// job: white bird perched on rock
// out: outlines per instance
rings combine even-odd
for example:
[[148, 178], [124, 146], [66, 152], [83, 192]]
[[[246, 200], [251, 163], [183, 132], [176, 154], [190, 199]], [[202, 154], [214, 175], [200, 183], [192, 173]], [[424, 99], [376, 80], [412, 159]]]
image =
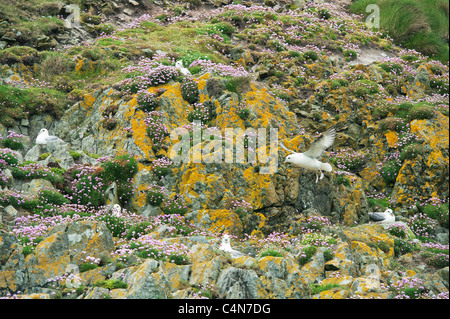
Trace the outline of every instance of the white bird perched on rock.
[[186, 68], [184, 68], [183, 64], [184, 63], [180, 60], [175, 63], [175, 67], [180, 70], [180, 72], [184, 75], [191, 75], [190, 71]]
[[36, 138], [36, 144], [47, 144], [48, 142], [52, 142], [56, 141], [65, 142], [56, 136], [49, 135], [48, 130], [44, 128], [42, 129], [41, 129], [37, 137]]
[[395, 221], [395, 216], [393, 213], [392, 209], [387, 208], [384, 212], [370, 212], [368, 213], [370, 220], [376, 223], [387, 225], [393, 224]]
[[112, 210], [112, 215], [115, 217], [121, 217], [121, 206], [118, 204], [114, 204]]
[[220, 245], [219, 249], [225, 251], [225, 252], [229, 252], [232, 258], [237, 258], [243, 256], [245, 256], [246, 255], [232, 248], [231, 247], [230, 242], [230, 238], [228, 234], [225, 234], [222, 239], [221, 245]]
[[[324, 175], [322, 171], [332, 172], [332, 166], [328, 163], [323, 163], [318, 160], [322, 155], [324, 151], [334, 143], [336, 132], [333, 126], [320, 136], [317, 140], [312, 143], [310, 147], [306, 152], [302, 153], [297, 153], [293, 151], [288, 149], [281, 143], [282, 148], [294, 154], [286, 156], [285, 163], [291, 163], [296, 166], [312, 170], [320, 172], [320, 179], [323, 179]], [[318, 182], [319, 176], [316, 172], [316, 183]]]

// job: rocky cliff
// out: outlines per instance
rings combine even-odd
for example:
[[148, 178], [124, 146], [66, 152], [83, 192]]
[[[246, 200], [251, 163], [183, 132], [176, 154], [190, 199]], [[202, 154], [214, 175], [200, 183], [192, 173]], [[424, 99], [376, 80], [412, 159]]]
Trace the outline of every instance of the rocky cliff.
[[[275, 1], [235, 4], [231, 1], [79, 1], [80, 25], [67, 25], [66, 3], [35, 0], [32, 10], [18, 6], [0, 15], [0, 113], [0, 298], [320, 298], [448, 298], [448, 81], [449, 66], [415, 51], [400, 48], [381, 30], [368, 29], [362, 18], [330, 3]], [[334, 168], [316, 183], [315, 172], [283, 163], [288, 153], [278, 143], [303, 153], [322, 132], [334, 125], [337, 138], [321, 159]], [[369, 212], [386, 210], [393, 209], [397, 223], [387, 226], [369, 222]], [[35, 138], [43, 127], [64, 141], [35, 144]], [[230, 234], [232, 247], [244, 255], [237, 257], [219, 248], [224, 233]], [[25, 23], [16, 31], [15, 15], [19, 13], [35, 21], [36, 29]], [[174, 64], [181, 60], [191, 75], [184, 75]], [[120, 204], [120, 212], [111, 212], [112, 204]]]

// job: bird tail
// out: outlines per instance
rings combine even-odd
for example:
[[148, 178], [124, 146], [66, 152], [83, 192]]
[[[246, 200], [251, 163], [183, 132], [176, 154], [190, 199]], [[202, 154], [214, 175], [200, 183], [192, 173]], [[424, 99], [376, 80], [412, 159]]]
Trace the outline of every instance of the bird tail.
[[332, 166], [328, 163], [320, 163], [320, 170], [327, 171], [327, 172], [331, 172], [332, 170]]

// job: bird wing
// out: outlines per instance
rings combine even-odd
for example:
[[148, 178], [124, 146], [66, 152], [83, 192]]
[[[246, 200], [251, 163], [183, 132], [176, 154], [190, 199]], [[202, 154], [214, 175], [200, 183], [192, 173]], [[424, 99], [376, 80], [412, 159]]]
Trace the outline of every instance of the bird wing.
[[295, 152], [286, 148], [282, 142], [280, 142], [281, 147], [286, 150], [294, 154], [298, 153], [296, 152]]
[[61, 139], [56, 136], [48, 136], [44, 139], [46, 139], [46, 141], [62, 141]]
[[332, 127], [320, 136], [317, 140], [312, 143], [310, 147], [304, 154], [313, 158], [317, 158], [322, 155], [325, 149], [329, 147], [334, 143], [336, 131], [335, 132], [335, 127]]
[[375, 213], [369, 213], [369, 216], [371, 220], [376, 221], [382, 221], [386, 219], [386, 217], [384, 213], [379, 213], [373, 212]]

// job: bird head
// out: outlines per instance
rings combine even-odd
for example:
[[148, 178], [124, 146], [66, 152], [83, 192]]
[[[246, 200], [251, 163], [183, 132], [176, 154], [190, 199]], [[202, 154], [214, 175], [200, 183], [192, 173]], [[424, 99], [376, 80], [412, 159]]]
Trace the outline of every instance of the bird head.
[[48, 130], [44, 128], [41, 129], [39, 134], [47, 134], [48, 136]]
[[292, 163], [294, 157], [292, 156], [294, 155], [288, 155], [285, 160], [285, 163]]
[[393, 210], [388, 208], [388, 209], [385, 210], [385, 213], [387, 213], [393, 216], [394, 216], [393, 211]]
[[176, 62], [175, 65], [177, 68], [183, 68], [183, 62], [180, 60]]
[[224, 234], [223, 238], [222, 239], [222, 243], [224, 244], [228, 244], [230, 243], [230, 239], [228, 234]]

